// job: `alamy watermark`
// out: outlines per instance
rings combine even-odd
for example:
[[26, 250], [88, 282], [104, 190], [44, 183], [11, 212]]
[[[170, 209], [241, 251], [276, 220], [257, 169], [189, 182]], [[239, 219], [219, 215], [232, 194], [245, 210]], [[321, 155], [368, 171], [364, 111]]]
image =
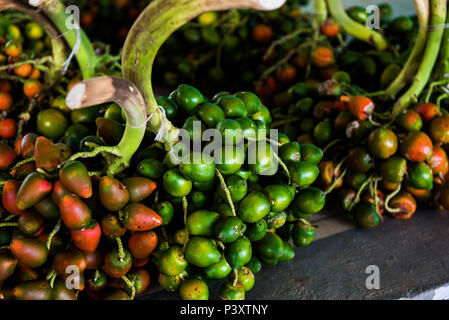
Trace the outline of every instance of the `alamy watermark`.
[[380, 288], [380, 270], [378, 266], [376, 265], [370, 265], [366, 267], [365, 273], [370, 275], [366, 278], [365, 284], [366, 288], [366, 289], [371, 290], [376, 289], [374, 290], [379, 290]]

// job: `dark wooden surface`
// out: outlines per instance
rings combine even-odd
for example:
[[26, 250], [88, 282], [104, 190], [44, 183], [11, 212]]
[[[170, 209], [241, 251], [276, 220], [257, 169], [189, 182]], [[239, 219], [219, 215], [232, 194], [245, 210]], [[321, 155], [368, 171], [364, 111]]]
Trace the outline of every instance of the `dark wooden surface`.
[[[351, 229], [316, 241], [307, 247], [297, 249], [295, 258], [291, 261], [280, 264], [276, 267], [266, 266], [256, 277], [255, 287], [247, 294], [246, 299], [395, 299], [413, 296], [422, 292], [442, 285], [449, 282], [449, 214], [425, 209], [416, 213], [412, 220], [398, 221], [387, 217], [381, 226], [372, 230]], [[367, 290], [365, 284], [366, 279], [369, 275], [365, 273], [368, 265], [377, 265], [380, 270], [380, 290]], [[148, 292], [137, 299], [178, 299], [177, 293], [166, 292], [154, 285]], [[211, 287], [211, 298], [216, 298], [219, 284]]]

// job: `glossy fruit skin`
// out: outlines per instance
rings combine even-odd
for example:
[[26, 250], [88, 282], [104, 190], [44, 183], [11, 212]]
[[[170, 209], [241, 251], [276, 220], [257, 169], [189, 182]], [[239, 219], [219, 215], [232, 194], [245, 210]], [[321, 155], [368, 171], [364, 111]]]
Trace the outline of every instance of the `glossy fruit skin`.
[[256, 274], [261, 271], [262, 265], [259, 259], [254, 255], [253, 255], [251, 259], [245, 266], [253, 272], [253, 274]]
[[290, 162], [288, 161], [296, 162], [300, 161], [301, 157], [300, 146], [298, 142], [289, 142], [279, 147], [279, 157], [285, 162]]
[[179, 290], [180, 296], [182, 300], [209, 300], [209, 289], [205, 281], [197, 279], [188, 279], [181, 283]]
[[386, 159], [393, 155], [397, 151], [398, 145], [397, 137], [394, 132], [389, 129], [384, 128], [380, 128], [375, 130], [369, 135], [368, 140], [368, 147], [371, 154], [376, 157], [382, 159]]
[[151, 280], [150, 275], [145, 269], [141, 268], [139, 268], [133, 272], [128, 274], [129, 279], [133, 282], [136, 288], [136, 295], [142, 293], [147, 289], [149, 285]]
[[122, 209], [129, 201], [130, 197], [128, 189], [117, 179], [106, 176], [101, 178], [99, 185], [99, 194], [100, 200], [103, 206], [110, 211], [117, 211]]
[[417, 206], [416, 201], [412, 195], [408, 192], [402, 191], [390, 200], [389, 206], [392, 208], [399, 208], [402, 210], [399, 212], [389, 212], [393, 217], [397, 219], [404, 220], [411, 218], [416, 211]]
[[439, 116], [434, 118], [430, 124], [430, 129], [429, 133], [432, 140], [433, 141], [437, 144], [441, 143], [444, 144], [449, 143], [449, 115], [445, 115]]
[[429, 137], [425, 133], [421, 131], [411, 131], [407, 136], [401, 145], [401, 149], [402, 153], [406, 159], [411, 161], [418, 162], [429, 160], [432, 155], [433, 149], [433, 144]]
[[317, 164], [321, 161], [323, 157], [323, 153], [321, 149], [316, 146], [312, 144], [300, 144], [300, 148], [301, 160], [304, 161], [313, 162], [311, 163]]
[[361, 96], [354, 96], [350, 98], [348, 105], [348, 109], [357, 119], [361, 120], [365, 120], [369, 118], [372, 114], [374, 110], [374, 104], [371, 99]]
[[223, 284], [220, 290], [219, 294], [219, 298], [222, 300], [245, 300], [245, 292], [244, 287], [240, 284], [236, 284], [234, 287], [233, 284], [229, 282]]
[[198, 152], [194, 152], [185, 156], [181, 161], [179, 168], [180, 172], [189, 180], [195, 182], [206, 182], [212, 180], [215, 176], [215, 164], [212, 158], [205, 156]]
[[60, 180], [63, 184], [66, 189], [82, 198], [90, 198], [92, 195], [92, 182], [87, 169], [84, 164], [79, 161], [75, 161], [67, 163], [63, 166], [59, 172], [59, 176]]
[[239, 145], [242, 141], [244, 137], [244, 133], [239, 121], [232, 119], [225, 119], [217, 123], [216, 128], [220, 133], [222, 137], [222, 142], [226, 145]]
[[205, 102], [204, 96], [195, 88], [185, 84], [181, 84], [176, 90], [174, 97], [176, 102], [179, 107], [189, 114], [193, 113], [194, 109], [201, 103]]
[[73, 271], [71, 268], [75, 266], [81, 274], [86, 270], [87, 262], [84, 254], [77, 250], [73, 250], [69, 249], [69, 250], [62, 251], [56, 254], [53, 263], [53, 267], [57, 274], [63, 279], [65, 279], [71, 275]]
[[418, 189], [431, 190], [433, 187], [433, 178], [432, 171], [426, 163], [422, 162], [418, 162], [411, 165], [407, 170], [408, 171], [407, 184], [414, 188]]
[[441, 114], [441, 113], [437, 105], [433, 103], [426, 103], [419, 105], [416, 109], [416, 110], [419, 114], [423, 120], [423, 121], [427, 123], [431, 121], [437, 116]]
[[12, 276], [16, 267], [17, 263], [17, 258], [13, 257], [11, 253], [6, 251], [0, 251], [0, 282], [2, 282]]
[[284, 246], [284, 250], [282, 255], [279, 260], [279, 262], [284, 262], [292, 260], [295, 256], [295, 252], [293, 248], [290, 244], [290, 243], [285, 240], [283, 240]]
[[249, 162], [248, 167], [253, 173], [259, 175], [270, 176], [274, 175], [277, 171], [277, 167], [278, 163], [274, 155], [274, 151], [269, 143], [264, 143], [262, 144], [255, 142], [248, 144], [248, 154], [256, 156], [253, 158], [249, 157], [248, 162]]
[[244, 102], [249, 115], [252, 115], [258, 111], [259, 111], [259, 108], [262, 104], [261, 100], [254, 94], [255, 93], [242, 91], [235, 94], [235, 96], [239, 98]]
[[440, 175], [440, 174], [444, 176], [448, 173], [449, 169], [448, 157], [444, 149], [439, 146], [434, 146], [431, 158], [427, 161], [427, 162], [432, 170], [433, 175]]
[[159, 268], [160, 272], [166, 275], [170, 276], [174, 276], [179, 274], [184, 271], [188, 267], [188, 263], [186, 259], [183, 254], [181, 246], [173, 246], [162, 253], [159, 263]]
[[185, 256], [188, 262], [196, 266], [201, 267], [207, 267], [219, 261], [221, 257], [220, 253], [217, 249], [214, 243], [209, 239], [201, 237], [192, 237], [187, 244], [185, 252]]
[[287, 165], [289, 170], [292, 181], [295, 186], [301, 188], [305, 188], [309, 186], [314, 183], [317, 178], [319, 174], [319, 170], [318, 166], [314, 163], [309, 161], [302, 161], [298, 162], [294, 162]]
[[13, 293], [15, 300], [51, 300], [52, 294], [52, 289], [49, 284], [45, 281], [28, 281], [26, 282], [22, 282], [15, 286], [13, 290]]
[[155, 159], [143, 159], [138, 165], [137, 169], [137, 173], [141, 176], [149, 178], [155, 180], [159, 180], [162, 176], [164, 172], [164, 166], [159, 160]]
[[218, 213], [212, 211], [206, 210], [199, 210], [190, 214], [187, 219], [186, 227], [189, 233], [189, 234], [199, 236], [204, 236], [208, 237], [212, 235], [214, 226], [218, 222], [220, 217]]
[[411, 110], [406, 110], [398, 116], [397, 121], [397, 122], [401, 128], [405, 131], [409, 132], [410, 131], [420, 131], [423, 125], [423, 121], [420, 115], [417, 111]]
[[273, 212], [280, 212], [286, 209], [291, 203], [293, 199], [294, 195], [292, 191], [288, 185], [270, 185], [264, 188], [264, 192], [270, 204], [270, 210]]
[[8, 180], [3, 187], [2, 196], [2, 204], [5, 209], [10, 213], [12, 214], [19, 215], [26, 211], [22, 210], [17, 207], [16, 201], [17, 197], [17, 193], [20, 187], [20, 182], [19, 182], [15, 180]]
[[17, 227], [20, 232], [26, 236], [31, 237], [36, 237], [40, 235], [43, 231], [45, 226], [43, 217], [34, 211], [28, 211], [23, 213], [22, 213], [17, 221], [18, 225]]
[[169, 291], [174, 291], [178, 290], [179, 287], [183, 280], [181, 276], [187, 276], [187, 274], [185, 271], [180, 274], [175, 276], [168, 276], [162, 273], [159, 274], [159, 278], [158, 278], [160, 286], [166, 290]]
[[267, 232], [265, 236], [261, 240], [257, 242], [257, 253], [259, 257], [265, 260], [271, 260], [277, 262], [283, 254], [284, 247], [283, 240], [279, 236], [272, 232]]
[[123, 186], [124, 184], [129, 193], [129, 202], [138, 202], [142, 201], [152, 194], [155, 189], [156, 189], [157, 185], [155, 181], [142, 177], [130, 177], [122, 180]]
[[304, 223], [303, 221], [298, 221], [298, 222], [294, 224], [293, 228], [291, 233], [293, 242], [297, 247], [302, 247], [307, 246], [313, 241], [315, 234], [315, 229], [312, 225]]
[[148, 231], [154, 229], [162, 224], [162, 218], [153, 210], [142, 204], [138, 203], [130, 203], [123, 211], [123, 217], [121, 217], [122, 222], [124, 227], [129, 230], [134, 231]]
[[68, 122], [66, 118], [59, 110], [55, 109], [46, 109], [38, 113], [37, 120], [37, 129], [38, 133], [50, 139], [57, 139], [61, 138], [64, 134], [68, 125]]
[[91, 223], [92, 219], [92, 215], [91, 211], [84, 202], [80, 199], [72, 195], [65, 195], [61, 200], [60, 205], [59, 203], [60, 214], [65, 226], [70, 229], [79, 230], [85, 227]]
[[252, 249], [251, 242], [247, 237], [242, 236], [236, 240], [226, 246], [225, 255], [227, 260], [229, 264], [232, 268], [239, 268], [249, 262], [252, 256]]
[[131, 255], [129, 251], [125, 249], [124, 250], [125, 257], [122, 259], [120, 259], [118, 249], [114, 248], [107, 253], [105, 257], [104, 262], [103, 269], [107, 275], [113, 278], [119, 278], [126, 274], [130, 269], [132, 265], [132, 259]]
[[17, 259], [19, 263], [27, 267], [34, 268], [40, 267], [47, 261], [48, 253], [47, 247], [43, 243], [36, 239], [24, 238], [15, 238], [11, 243], [11, 252], [16, 259]]
[[55, 171], [59, 164], [63, 162], [63, 156], [57, 146], [53, 142], [46, 138], [42, 136], [37, 138], [34, 149], [34, 153], [36, 165], [37, 168], [41, 168], [49, 172]]
[[71, 237], [75, 246], [85, 254], [93, 253], [97, 248], [100, 241], [101, 235], [102, 234], [100, 224], [93, 219], [91, 223], [81, 230], [70, 230]]
[[223, 146], [223, 148], [221, 151], [221, 157], [217, 159], [222, 162], [220, 163], [216, 160], [216, 167], [222, 174], [227, 175], [233, 174], [239, 170], [242, 166], [244, 162], [245, 158], [245, 152], [241, 148], [233, 146]]
[[261, 219], [255, 223], [248, 224], [247, 226], [247, 230], [245, 234], [250, 240], [254, 242], [259, 240], [263, 238], [267, 232], [268, 228], [267, 223], [265, 219]]
[[349, 151], [348, 158], [348, 164], [351, 169], [355, 171], [363, 173], [367, 172], [373, 168], [374, 166], [374, 162], [371, 156], [367, 151], [366, 149], [358, 147], [354, 148], [353, 148]]
[[308, 188], [303, 190], [298, 193], [295, 197], [292, 203], [292, 207], [293, 213], [296, 217], [302, 218], [306, 218], [322, 210], [325, 204], [326, 195], [323, 191], [317, 188], [313, 187]]
[[4, 138], [5, 139], [11, 139], [15, 137], [16, 135], [16, 127], [15, 120], [13, 119], [8, 118], [6, 119], [0, 120], [0, 137]]
[[313, 53], [313, 62], [317, 67], [322, 68], [326, 67], [332, 64], [334, 60], [334, 56], [332, 51], [329, 48], [325, 47], [317, 47]]
[[217, 101], [217, 105], [219, 105], [223, 110], [225, 114], [226, 118], [233, 118], [246, 117], [248, 114], [245, 103], [239, 98], [236, 96], [227, 95], [220, 97]]
[[246, 197], [241, 200], [239, 207], [238, 213], [240, 218], [246, 223], [254, 223], [263, 218], [269, 213], [270, 209], [270, 204], [266, 196], [261, 192], [250, 192]]
[[407, 164], [405, 159], [398, 156], [394, 156], [380, 163], [379, 168], [379, 173], [382, 178], [387, 181], [398, 183], [402, 181], [404, 176], [406, 172]]
[[172, 169], [168, 170], [164, 173], [162, 183], [164, 190], [171, 195], [175, 197], [183, 197], [188, 195], [192, 189], [192, 182], [184, 177], [181, 172], [177, 167]]
[[[245, 292], [250, 291], [253, 287], [255, 283], [255, 278], [254, 274], [248, 267], [242, 266], [242, 267], [238, 269], [238, 277], [237, 284], [242, 286]], [[234, 283], [235, 277], [234, 273], [230, 274], [229, 279], [230, 283]]]
[[64, 281], [57, 279], [59, 280], [56, 280], [53, 287], [51, 300], [61, 300], [65, 301], [70, 300], [77, 300], [77, 294], [74, 290], [68, 289]]
[[30, 208], [50, 194], [52, 190], [52, 183], [45, 180], [42, 174], [36, 172], [27, 176], [21, 185], [17, 193], [17, 197], [16, 202], [18, 209], [24, 210]]
[[355, 220], [359, 226], [360, 226], [367, 229], [375, 227], [379, 225], [381, 221], [379, 216], [376, 212], [375, 208], [373, 204], [369, 203], [361, 202], [363, 203], [358, 204], [354, 210], [354, 216]]
[[230, 243], [236, 240], [244, 234], [246, 230], [246, 225], [239, 217], [231, 216], [232, 217], [227, 217], [221, 220], [215, 225], [214, 232], [216, 238], [225, 244]]
[[208, 267], [204, 269], [204, 272], [208, 278], [213, 279], [222, 279], [229, 275], [231, 273], [232, 269], [228, 262], [227, 261], [224, 254], [223, 254], [220, 259], [217, 263], [213, 264]]
[[[227, 188], [231, 194], [231, 198], [233, 202], [237, 202], [241, 200], [245, 197], [247, 193], [248, 185], [246, 181], [244, 179], [237, 175], [231, 175], [225, 178], [225, 180]], [[223, 189], [220, 184], [220, 186], [217, 190], [220, 197], [223, 201], [226, 201], [226, 195]]]

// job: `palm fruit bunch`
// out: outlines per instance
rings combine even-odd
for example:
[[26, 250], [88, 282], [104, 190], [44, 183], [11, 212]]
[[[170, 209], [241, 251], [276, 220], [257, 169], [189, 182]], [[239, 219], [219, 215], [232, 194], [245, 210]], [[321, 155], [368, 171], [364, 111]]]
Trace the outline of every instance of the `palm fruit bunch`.
[[[314, 236], [314, 227], [306, 219], [321, 210], [325, 203], [326, 194], [318, 188], [311, 186], [318, 177], [322, 151], [314, 145], [291, 142], [284, 134], [279, 134], [276, 141], [271, 140], [266, 131], [271, 121], [270, 113], [257, 96], [249, 92], [219, 92], [210, 101], [196, 88], [183, 83], [167, 97], [158, 97], [157, 102], [164, 108], [168, 119], [184, 128], [188, 143], [180, 141], [168, 153], [158, 144], [144, 148], [138, 156], [141, 160], [137, 167], [138, 174], [156, 181], [162, 187], [158, 193], [158, 202], [153, 204], [163, 221], [159, 244], [152, 256], [160, 271], [159, 284], [168, 291], [179, 291], [182, 300], [209, 299], [209, 287], [218, 279], [228, 279], [219, 289], [219, 297], [226, 300], [245, 299], [245, 293], [253, 287], [256, 273], [260, 271], [262, 263], [273, 265], [292, 259], [295, 254], [293, 246], [302, 247], [310, 244]], [[211, 128], [222, 134], [214, 139], [220, 139], [220, 147], [209, 155], [208, 150], [214, 142], [209, 143], [199, 150], [189, 144], [197, 140]], [[257, 151], [257, 156], [250, 160]]]
[[[254, 83], [276, 58], [267, 56], [266, 52], [271, 43], [284, 35], [307, 27], [310, 22], [310, 16], [302, 14], [302, 6], [306, 5], [309, 1], [299, 0], [289, 0], [281, 8], [271, 11], [261, 12], [250, 10], [233, 10], [221, 12], [208, 12], [201, 15], [197, 19], [186, 24], [165, 42], [155, 63], [155, 78], [158, 83], [173, 86], [181, 82], [191, 83], [210, 94], [223, 90], [237, 91], [243, 88], [253, 90]], [[280, 58], [294, 45], [298, 45], [304, 38], [300, 36], [296, 38], [292, 37], [269, 55]], [[279, 78], [291, 77], [292, 70], [283, 65], [279, 72]], [[227, 72], [232, 69], [237, 72]]]
[[[95, 299], [129, 299], [144, 291], [150, 283], [150, 274], [143, 266], [148, 262], [150, 253], [157, 247], [158, 238], [153, 229], [161, 225], [162, 219], [145, 201], [157, 187], [153, 180], [137, 175], [127, 175], [120, 179], [90, 171], [89, 164], [82, 160], [83, 153], [72, 155], [68, 146], [62, 143], [54, 143], [45, 137], [30, 133], [23, 137], [19, 151], [8, 150], [11, 161], [10, 166], [2, 165], [2, 211], [0, 227], [1, 298], [6, 299], [71, 300], [83, 296]], [[6, 157], [3, 149], [2, 160]]]

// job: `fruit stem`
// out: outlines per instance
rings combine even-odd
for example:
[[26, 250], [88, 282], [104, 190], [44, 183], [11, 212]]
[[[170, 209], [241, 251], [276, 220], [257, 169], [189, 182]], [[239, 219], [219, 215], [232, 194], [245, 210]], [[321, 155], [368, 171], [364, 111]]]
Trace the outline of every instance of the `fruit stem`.
[[49, 235], [47, 241], [46, 245], [48, 250], [50, 249], [52, 240], [54, 236], [55, 236], [57, 232], [59, 232], [61, 224], [61, 219], [59, 219], [56, 224], [55, 226]]
[[314, 9], [313, 9], [315, 17], [315, 21], [319, 24], [320, 24], [325, 21], [328, 15], [327, 9], [326, 0], [314, 0], [313, 3], [313, 5]]
[[121, 277], [122, 279], [131, 290], [131, 294], [130, 299], [134, 301], [136, 290], [134, 283], [130, 280], [129, 280], [125, 275]]
[[342, 172], [342, 174], [335, 178], [331, 186], [324, 192], [325, 194], [326, 195], [332, 192], [335, 188], [340, 180], [341, 179], [343, 179], [347, 172], [348, 168], [344, 168], [346, 169]]
[[384, 92], [383, 95], [385, 99], [394, 99], [398, 93], [410, 80], [415, 73], [419, 66], [426, 43], [428, 31], [429, 11], [429, 0], [414, 0], [418, 18], [419, 25], [419, 29], [413, 49], [399, 74], [398, 74], [394, 80]]
[[356, 203], [358, 203], [360, 199], [361, 194], [366, 187], [371, 181], [373, 179], [373, 175], [370, 176], [370, 177], [365, 180], [358, 190], [355, 197], [353, 201], [348, 209], [348, 211], [352, 211], [352, 210]]
[[18, 223], [16, 222], [7, 222], [3, 223], [0, 223], [0, 228], [5, 227], [17, 227], [18, 225]]
[[183, 245], [182, 253], [184, 254], [186, 247], [187, 244], [189, 240], [189, 233], [187, 227], [187, 223], [188, 205], [187, 199], [184, 195], [184, 197], [182, 197], [183, 214], [184, 220], [184, 224], [186, 232], [186, 237], [185, 241]]
[[120, 262], [122, 262], [125, 258], [126, 257], [123, 246], [122, 242], [120, 238], [120, 237], [116, 236], [118, 237], [115, 237], [118, 247], [118, 250]]
[[[137, 150], [145, 134], [146, 128], [147, 115], [144, 100], [138, 89], [130, 82], [124, 79], [112, 77], [97, 77], [97, 78], [86, 80], [76, 84], [70, 91], [67, 96], [66, 101], [67, 106], [72, 110], [105, 103], [108, 102], [114, 102], [120, 105], [125, 113], [126, 117], [126, 126], [124, 134], [118, 145], [114, 147], [99, 147], [87, 155], [97, 154], [103, 151], [110, 152], [109, 154], [103, 154], [108, 164], [107, 169], [107, 174], [111, 176], [118, 174], [130, 165], [130, 161], [132, 157]], [[73, 158], [78, 155], [74, 155]]]
[[32, 157], [28, 158], [15, 164], [11, 169], [12, 170], [16, 169], [21, 166], [28, 163], [35, 161], [35, 157]]
[[167, 134], [160, 139], [168, 150], [177, 142], [179, 130], [164, 116], [156, 101], [151, 80], [153, 64], [159, 49], [168, 37], [180, 27], [192, 19], [205, 12], [226, 10], [236, 8], [246, 8], [260, 10], [271, 10], [279, 8], [286, 0], [229, 0], [225, 1], [209, 0], [154, 0], [145, 8], [132, 27], [126, 39], [123, 50], [122, 61], [123, 74], [125, 78], [133, 82], [142, 93], [146, 104], [148, 114], [152, 115], [149, 123], [154, 131], [158, 133], [162, 126]]
[[239, 277], [238, 273], [238, 269], [236, 268], [233, 269], [234, 277], [233, 286], [236, 286], [238, 282]]
[[290, 171], [289, 171], [287, 166], [282, 160], [276, 152], [273, 152], [273, 154], [276, 159], [283, 169], [285, 174], [287, 175], [288, 180], [288, 184], [291, 185], [291, 180]]
[[449, 77], [449, 28], [447, 28], [447, 23], [449, 23], [449, 6], [448, 8], [448, 12], [446, 16], [446, 25], [445, 30], [443, 35], [442, 46], [438, 64], [439, 64], [438, 67], [436, 79], [443, 79], [443, 77], [447, 81]]
[[63, 40], [59, 36], [59, 32], [48, 18], [44, 15], [30, 6], [26, 4], [22, 1], [14, 0], [0, 0], [0, 11], [11, 9], [21, 12], [27, 15], [41, 26], [51, 38], [52, 53], [53, 61], [53, 66], [50, 70], [49, 78], [51, 83], [55, 82], [63, 69], [63, 64], [66, 58], [66, 46]]
[[378, 50], [383, 51], [388, 47], [388, 43], [380, 33], [368, 28], [365, 26], [351, 19], [346, 12], [340, 0], [327, 0], [327, 4], [331, 15], [334, 19], [336, 21], [341, 25], [345, 32], [357, 39], [364, 41], [370, 44], [375, 46]]
[[427, 45], [425, 49], [424, 54], [421, 60], [421, 64], [414, 78], [413, 84], [410, 87], [398, 100], [393, 108], [391, 122], [393, 122], [398, 115], [405, 109], [409, 107], [411, 103], [416, 102], [419, 96], [422, 92], [430, 78], [436, 62], [441, 44], [444, 30], [445, 29], [440, 26], [446, 22], [447, 6], [446, 0], [430, 0], [431, 7], [430, 12], [430, 23], [429, 25]]
[[[37, 1], [29, 0], [30, 5], [40, 7], [48, 18], [49, 18], [64, 37], [65, 40], [74, 53], [83, 77], [83, 79], [88, 79], [95, 76], [95, 70], [97, 59], [92, 45], [89, 39], [79, 25], [79, 17], [74, 13], [73, 15], [69, 15], [66, 7], [58, 0]], [[73, 22], [72, 26], [68, 25], [71, 21]], [[80, 44], [78, 41], [78, 34], [80, 37]]]
[[336, 139], [332, 141], [328, 144], [327, 144], [323, 150], [322, 151], [324, 155], [326, 151], [336, 144], [341, 142], [345, 139], [341, 138], [337, 138], [339, 139]]
[[378, 193], [377, 195], [378, 187], [378, 181], [382, 179], [383, 178], [375, 178], [373, 181], [372, 186], [373, 184], [373, 190], [372, 195], [374, 200], [374, 204], [376, 212], [381, 221], [383, 221], [383, 218], [381, 214], [380, 215], [378, 200]]
[[227, 186], [224, 178], [220, 171], [217, 168], [216, 170], [216, 175], [218, 178], [220, 182], [220, 185], [225, 194], [227, 201], [231, 209], [232, 215], [235, 216], [236, 216], [235, 208], [234, 206], [230, 192]]
[[385, 204], [384, 205], [386, 210], [391, 213], [397, 213], [401, 212], [401, 209], [399, 208], [391, 208], [389, 205], [390, 200], [400, 192], [402, 186], [400, 183], [396, 190], [391, 193], [387, 196], [385, 200]]

